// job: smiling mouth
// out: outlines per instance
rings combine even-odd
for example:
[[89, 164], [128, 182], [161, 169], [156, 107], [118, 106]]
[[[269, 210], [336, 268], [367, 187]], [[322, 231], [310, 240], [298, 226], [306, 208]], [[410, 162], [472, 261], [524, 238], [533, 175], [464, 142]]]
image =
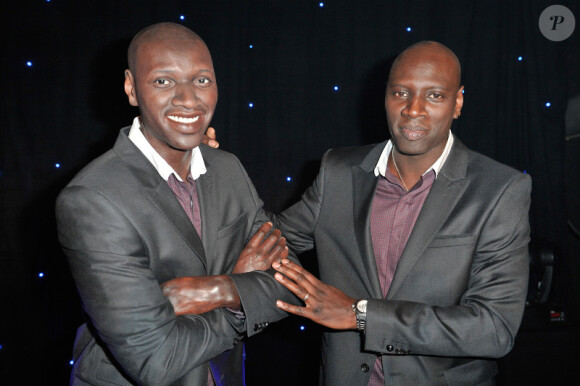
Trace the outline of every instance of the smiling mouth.
[[183, 117], [172, 115], [171, 115], [167, 118], [175, 122], [189, 124], [197, 122], [199, 120], [200, 116], [198, 115], [194, 117]]

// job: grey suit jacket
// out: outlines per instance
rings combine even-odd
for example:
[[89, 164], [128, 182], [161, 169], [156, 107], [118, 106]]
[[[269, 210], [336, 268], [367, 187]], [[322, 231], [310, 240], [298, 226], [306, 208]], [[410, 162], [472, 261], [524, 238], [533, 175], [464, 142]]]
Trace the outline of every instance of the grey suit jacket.
[[492, 358], [504, 356], [511, 348], [522, 317], [527, 288], [528, 272], [527, 246], [529, 241], [528, 211], [530, 203], [531, 180], [528, 176], [469, 150], [456, 137], [451, 153], [432, 186], [403, 252], [386, 299], [382, 299], [370, 231], [370, 211], [377, 180], [373, 171], [385, 144], [332, 150], [323, 157], [319, 175], [300, 201], [278, 216], [278, 224], [293, 249], [298, 252], [316, 247], [321, 279], [357, 299], [369, 299], [365, 335], [354, 331], [325, 332], [322, 346], [322, 379], [326, 385], [367, 385], [377, 355], [381, 355], [387, 385], [473, 385], [490, 383], [498, 370]]
[[[244, 333], [251, 337], [270, 323], [286, 316], [274, 304], [278, 298], [287, 298], [292, 302], [294, 297], [273, 279], [272, 272], [254, 272], [232, 276], [239, 293], [246, 319], [238, 319], [229, 310], [219, 309], [201, 315], [175, 316], [172, 306], [162, 294], [160, 284], [175, 277], [226, 274], [231, 272], [245, 243], [263, 222], [268, 221], [254, 187], [237, 158], [226, 152], [201, 146], [207, 172], [197, 180], [202, 222], [202, 241], [169, 186], [127, 136], [130, 128], [124, 128], [120, 133], [114, 148], [92, 162], [79, 173], [58, 196], [56, 208], [59, 239], [67, 256], [88, 321], [79, 331], [74, 352], [78, 355], [73, 371], [71, 382], [101, 385], [124, 385], [133, 383], [155, 385], [174, 384], [207, 385], [208, 361], [237, 344]], [[242, 352], [237, 345], [232, 358], [240, 363]], [[239, 382], [244, 367], [239, 367], [234, 375]]]

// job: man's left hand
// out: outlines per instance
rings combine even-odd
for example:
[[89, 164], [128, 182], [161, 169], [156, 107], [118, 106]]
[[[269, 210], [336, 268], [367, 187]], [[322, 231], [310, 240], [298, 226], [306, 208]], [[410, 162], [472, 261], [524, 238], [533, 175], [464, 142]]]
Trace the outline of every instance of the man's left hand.
[[297, 306], [278, 300], [277, 306], [287, 312], [308, 318], [321, 325], [339, 330], [356, 329], [356, 316], [352, 309], [355, 299], [348, 296], [338, 289], [322, 282], [305, 269], [287, 259], [284, 259], [280, 262], [275, 262], [272, 266], [277, 272], [275, 275], [276, 280], [286, 287], [305, 303], [304, 307]]

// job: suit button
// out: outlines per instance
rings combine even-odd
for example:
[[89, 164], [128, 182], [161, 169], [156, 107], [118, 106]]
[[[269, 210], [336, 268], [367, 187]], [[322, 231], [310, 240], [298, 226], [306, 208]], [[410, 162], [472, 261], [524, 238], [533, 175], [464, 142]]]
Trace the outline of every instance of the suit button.
[[256, 324], [254, 326], [254, 331], [258, 331], [259, 330], [259, 326], [260, 325]]
[[370, 368], [368, 364], [364, 363], [361, 366], [361, 370], [366, 373], [369, 372]]
[[395, 354], [400, 355], [404, 353], [404, 350], [403, 350], [399, 348], [395, 349]]
[[386, 348], [386, 349], [388, 352], [392, 352], [394, 349], [395, 348], [391, 345], [387, 345]]

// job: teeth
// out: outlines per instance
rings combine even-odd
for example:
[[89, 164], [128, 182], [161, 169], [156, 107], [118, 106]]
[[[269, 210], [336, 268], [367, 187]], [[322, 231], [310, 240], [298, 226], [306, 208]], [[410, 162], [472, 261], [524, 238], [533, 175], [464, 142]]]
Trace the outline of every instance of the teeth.
[[168, 116], [169, 119], [176, 122], [189, 124], [198, 121], [199, 117], [200, 116], [196, 116], [192, 118], [189, 118], [177, 116]]

